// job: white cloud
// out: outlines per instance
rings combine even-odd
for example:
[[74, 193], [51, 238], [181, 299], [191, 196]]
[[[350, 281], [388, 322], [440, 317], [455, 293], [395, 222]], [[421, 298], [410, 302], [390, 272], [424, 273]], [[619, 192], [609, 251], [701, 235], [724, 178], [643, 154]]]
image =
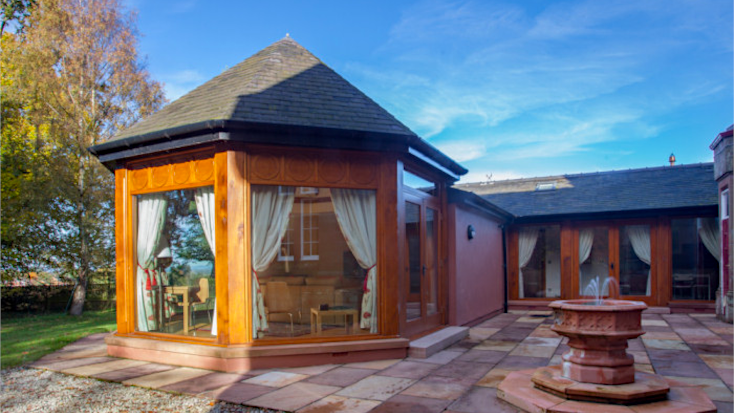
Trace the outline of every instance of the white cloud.
[[486, 153], [486, 145], [482, 140], [476, 139], [477, 140], [457, 141], [451, 141], [436, 143], [435, 146], [444, 153], [458, 162], [463, 162], [472, 160], [483, 157]]
[[162, 76], [162, 80], [164, 83], [164, 91], [168, 100], [173, 101], [179, 98], [204, 82], [208, 79], [196, 70], [184, 70], [168, 74]]

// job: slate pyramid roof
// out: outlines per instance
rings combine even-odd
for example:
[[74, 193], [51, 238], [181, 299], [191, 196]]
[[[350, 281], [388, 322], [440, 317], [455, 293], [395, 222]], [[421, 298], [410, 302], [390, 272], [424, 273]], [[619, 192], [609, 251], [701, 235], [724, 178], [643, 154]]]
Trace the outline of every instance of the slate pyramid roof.
[[217, 76], [106, 142], [89, 149], [107, 165], [128, 157], [219, 140], [235, 140], [251, 142], [373, 150], [399, 150], [415, 154], [415, 149], [423, 157], [447, 169], [456, 176], [466, 174], [466, 169], [419, 137], [392, 115], [291, 38], [285, 37]]
[[415, 135], [412, 131], [290, 37], [286, 37], [210, 80], [151, 116], [117, 135], [114, 139], [121, 139], [194, 123], [212, 120], [226, 120], [321, 127], [410, 135]]

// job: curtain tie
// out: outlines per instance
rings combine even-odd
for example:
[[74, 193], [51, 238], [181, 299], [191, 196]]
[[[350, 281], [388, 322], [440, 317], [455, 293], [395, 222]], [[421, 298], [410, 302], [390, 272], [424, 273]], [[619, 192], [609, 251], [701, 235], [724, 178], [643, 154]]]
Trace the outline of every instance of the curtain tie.
[[261, 295], [261, 291], [259, 279], [257, 273], [257, 272], [253, 267], [252, 271], [254, 276], [255, 276], [255, 280], [257, 281], [258, 286], [257, 293], [260, 293]]
[[145, 289], [148, 291], [152, 290], [152, 286], [151, 282], [149, 269], [142, 267], [138, 262], [138, 267], [143, 270], [146, 275], [146, 284]]
[[373, 268], [375, 268], [377, 264], [373, 264], [373, 265], [366, 269], [365, 280], [364, 278], [363, 286], [363, 290], [365, 293], [369, 293], [370, 291], [367, 286], [369, 273]]

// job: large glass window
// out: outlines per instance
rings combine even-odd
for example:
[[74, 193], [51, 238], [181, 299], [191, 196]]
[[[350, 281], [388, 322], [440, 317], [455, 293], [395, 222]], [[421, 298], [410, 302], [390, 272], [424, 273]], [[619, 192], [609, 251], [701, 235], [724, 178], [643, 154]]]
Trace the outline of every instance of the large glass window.
[[519, 235], [519, 298], [555, 298], [560, 297], [561, 290], [560, 283], [560, 225], [555, 225], [546, 226], [526, 227], [521, 229]]
[[691, 218], [689, 219], [677, 219], [671, 220], [672, 243], [672, 294], [674, 300], [714, 300], [714, 294], [719, 286], [719, 240], [720, 234], [718, 220], [714, 218]]
[[376, 199], [374, 190], [342, 189], [252, 185], [252, 200], [253, 324], [253, 338], [314, 337], [367, 334], [377, 333], [376, 295], [377, 280], [376, 229]]
[[214, 259], [214, 192], [212, 186], [198, 188], [155, 193], [135, 196], [136, 222], [135, 240], [136, 278], [135, 290], [136, 298], [136, 330], [143, 332], [154, 332], [203, 337], [213, 337], [217, 332], [212, 327], [216, 325]]

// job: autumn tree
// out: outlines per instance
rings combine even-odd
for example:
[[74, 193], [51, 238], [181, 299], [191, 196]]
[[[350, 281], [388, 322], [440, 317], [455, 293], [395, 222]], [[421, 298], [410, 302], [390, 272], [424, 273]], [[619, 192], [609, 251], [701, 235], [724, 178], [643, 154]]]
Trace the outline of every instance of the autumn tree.
[[52, 161], [47, 164], [51, 183], [46, 206], [52, 229], [47, 235], [48, 263], [58, 270], [74, 274], [77, 282], [70, 313], [76, 315], [82, 314], [88, 280], [95, 270], [113, 266], [114, 246], [113, 177], [86, 149], [91, 146], [106, 141], [118, 131], [159, 108], [164, 100], [160, 83], [152, 80], [137, 54], [137, 36], [135, 16], [125, 11], [118, 0], [42, 0], [33, 7], [25, 21], [25, 30], [18, 38], [22, 46], [16, 60], [21, 69], [24, 87], [38, 105], [24, 115], [32, 119], [30, 123], [49, 124], [48, 145]]

